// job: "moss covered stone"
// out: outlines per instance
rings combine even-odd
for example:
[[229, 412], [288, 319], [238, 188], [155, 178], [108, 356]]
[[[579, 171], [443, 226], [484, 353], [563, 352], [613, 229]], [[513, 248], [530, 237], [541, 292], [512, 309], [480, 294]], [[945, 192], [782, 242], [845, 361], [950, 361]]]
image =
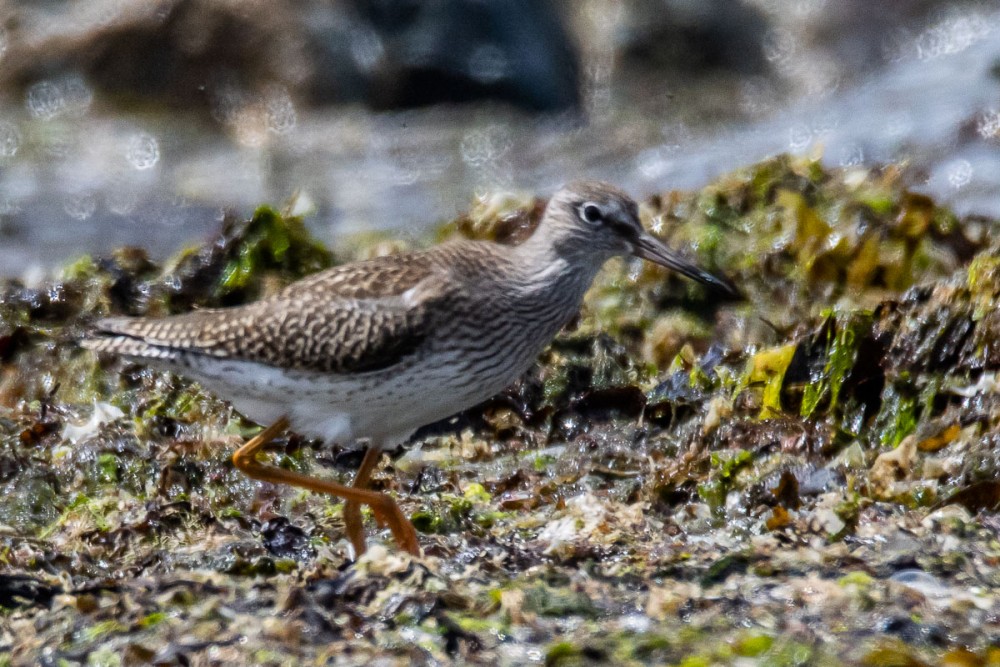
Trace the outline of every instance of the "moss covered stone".
[[[374, 473], [374, 486], [393, 494], [420, 530], [425, 557], [415, 560], [377, 543], [359, 562], [350, 561], [337, 500], [252, 482], [231, 468], [229, 452], [257, 430], [222, 402], [182, 378], [84, 353], [73, 344], [95, 318], [111, 314], [161, 314], [246, 302], [332, 263], [333, 255], [308, 236], [301, 220], [261, 207], [250, 220], [227, 219], [216, 238], [158, 265], [136, 248], [76, 261], [43, 285], [0, 284], [0, 662], [166, 663], [381, 664], [820, 664], [987, 664], [996, 657], [992, 619], [1000, 615], [1000, 553], [995, 520], [1000, 472], [1000, 286], [996, 222], [959, 218], [903, 185], [895, 168], [828, 170], [815, 161], [780, 156], [722, 177], [698, 193], [658, 193], [642, 207], [645, 223], [676, 247], [740, 285], [744, 299], [726, 301], [662, 269], [627, 260], [608, 263], [578, 317], [520, 382], [489, 402], [429, 428]], [[482, 201], [442, 232], [516, 243], [529, 232], [543, 209], [540, 200], [509, 197]], [[346, 481], [361, 458], [351, 443], [313, 444], [291, 433], [268, 452], [280, 465]], [[338, 249], [344, 261], [401, 248], [380, 241]]]

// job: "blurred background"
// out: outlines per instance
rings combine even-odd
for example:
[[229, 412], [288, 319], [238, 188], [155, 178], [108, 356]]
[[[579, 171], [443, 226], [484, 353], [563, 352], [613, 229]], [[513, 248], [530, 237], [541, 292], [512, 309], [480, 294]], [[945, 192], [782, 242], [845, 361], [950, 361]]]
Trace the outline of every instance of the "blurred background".
[[966, 214], [1000, 216], [1000, 2], [908, 0], [294, 0], [4, 0], [0, 5], [0, 276], [35, 276], [82, 253], [100, 254], [122, 244], [142, 245], [157, 259], [213, 233], [227, 208], [246, 213], [261, 202], [280, 204], [297, 190], [313, 211], [307, 223], [328, 244], [342, 235], [376, 229], [413, 237], [468, 208], [474, 197], [506, 191], [546, 195], [565, 180], [586, 176], [613, 180], [640, 198], [667, 189], [695, 189], [720, 174], [779, 152], [814, 153], [833, 166], [900, 164], [912, 184]]

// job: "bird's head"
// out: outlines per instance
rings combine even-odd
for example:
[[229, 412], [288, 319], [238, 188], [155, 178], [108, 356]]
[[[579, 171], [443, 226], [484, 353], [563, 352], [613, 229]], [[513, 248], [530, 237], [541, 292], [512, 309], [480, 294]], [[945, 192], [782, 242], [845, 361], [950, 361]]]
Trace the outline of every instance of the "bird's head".
[[599, 182], [584, 181], [572, 183], [559, 190], [551, 199], [539, 227], [560, 254], [581, 261], [590, 261], [599, 264], [616, 255], [632, 255], [654, 262], [711, 287], [730, 293], [734, 291], [729, 284], [688, 261], [646, 230], [640, 222], [638, 206], [632, 198], [613, 186]]

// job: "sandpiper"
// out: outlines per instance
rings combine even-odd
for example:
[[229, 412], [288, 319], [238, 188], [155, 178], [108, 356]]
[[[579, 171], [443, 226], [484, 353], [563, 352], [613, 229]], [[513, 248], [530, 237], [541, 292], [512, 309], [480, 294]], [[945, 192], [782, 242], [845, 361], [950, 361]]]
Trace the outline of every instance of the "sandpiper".
[[[85, 347], [111, 352], [185, 375], [230, 402], [246, 417], [268, 426], [234, 453], [233, 464], [254, 479], [297, 486], [344, 498], [345, 531], [357, 555], [365, 550], [360, 504], [366, 504], [388, 526], [400, 547], [413, 554], [420, 554], [416, 531], [390, 496], [365, 488], [384, 448], [405, 441], [417, 428], [457, 413], [495, 395], [525, 372], [556, 333], [573, 317], [599, 268], [614, 255], [636, 255], [722, 291], [732, 291], [728, 284], [688, 262], [641, 227], [637, 204], [619, 189], [600, 182], [576, 182], [554, 194], [532, 236], [516, 247], [468, 240], [452, 241], [423, 251], [337, 266], [297, 281], [271, 297], [235, 308], [205, 310], [164, 318], [110, 318], [99, 321]], [[342, 444], [368, 438], [368, 448], [351, 487], [298, 473], [257, 460], [260, 449], [288, 427], [304, 435]]]

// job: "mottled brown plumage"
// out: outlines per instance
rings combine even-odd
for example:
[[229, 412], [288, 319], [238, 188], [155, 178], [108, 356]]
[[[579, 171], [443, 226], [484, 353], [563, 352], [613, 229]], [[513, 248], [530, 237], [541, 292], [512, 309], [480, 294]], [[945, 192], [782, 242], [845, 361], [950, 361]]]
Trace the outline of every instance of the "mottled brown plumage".
[[640, 226], [637, 204], [621, 191], [603, 183], [583, 182], [564, 187], [552, 198], [534, 235], [517, 247], [461, 240], [412, 254], [393, 256], [332, 268], [297, 282], [266, 300], [231, 309], [201, 311], [163, 319], [117, 318], [102, 320], [85, 346], [155, 363], [196, 379], [257, 421], [274, 424], [238, 451], [233, 460], [240, 469], [258, 479], [288, 483], [346, 498], [347, 533], [358, 552], [364, 548], [357, 503], [369, 503], [389, 524], [402, 547], [418, 552], [415, 533], [390, 498], [362, 489], [377, 459], [368, 456], [352, 488], [257, 463], [254, 453], [285, 426], [333, 442], [369, 437], [372, 451], [406, 438], [413, 430], [489, 398], [525, 371], [554, 334], [573, 316], [599, 267], [613, 255], [632, 254], [660, 263], [708, 285], [727, 290], [729, 286], [682, 259]]
[[[415, 351], [428, 335], [430, 316], [436, 311], [436, 303], [447, 294], [446, 285], [434, 280], [435, 260], [433, 252], [399, 257], [386, 257], [335, 267], [298, 281], [268, 299], [235, 308], [203, 310], [164, 319], [110, 318], [97, 322], [96, 330], [125, 338], [106, 338], [89, 343], [92, 348], [114, 351], [124, 345], [133, 356], [141, 356], [144, 344], [152, 355], [186, 352], [230, 359], [252, 361], [281, 368], [350, 374], [388, 368]], [[409, 300], [403, 295], [415, 289]]]

